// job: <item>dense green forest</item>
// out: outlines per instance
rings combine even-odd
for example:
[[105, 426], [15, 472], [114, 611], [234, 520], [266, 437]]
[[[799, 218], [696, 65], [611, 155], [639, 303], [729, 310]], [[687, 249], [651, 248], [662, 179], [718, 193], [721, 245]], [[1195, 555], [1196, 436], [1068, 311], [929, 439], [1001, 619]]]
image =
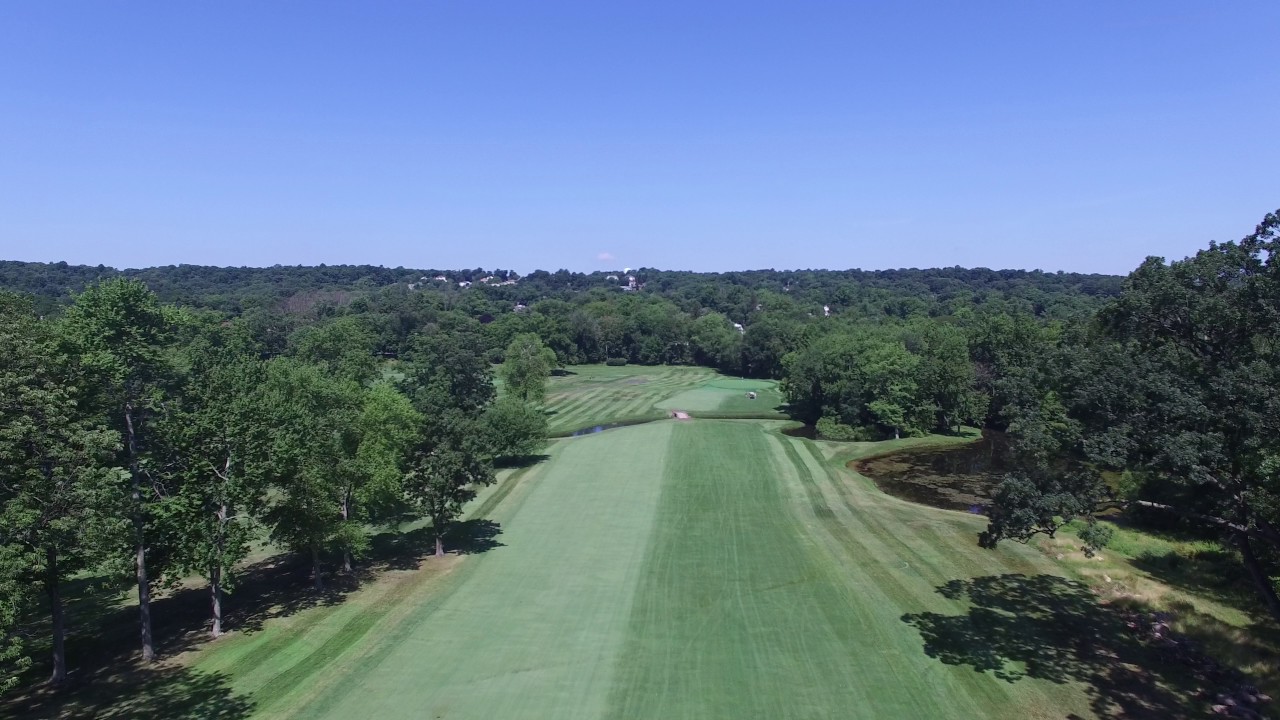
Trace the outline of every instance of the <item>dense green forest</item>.
[[956, 269], [877, 271], [759, 271], [717, 274], [647, 270], [590, 274], [536, 271], [524, 277], [502, 270], [451, 271], [390, 269], [367, 266], [239, 268], [184, 266], [118, 271], [109, 268], [0, 261], [0, 287], [32, 296], [39, 314], [57, 314], [80, 290], [102, 280], [121, 277], [142, 281], [160, 301], [243, 319], [269, 354], [283, 353], [292, 332], [342, 316], [355, 316], [375, 338], [375, 353], [392, 358], [408, 350], [415, 332], [438, 325], [478, 324], [483, 349], [496, 362], [510, 340], [521, 333], [537, 333], [564, 364], [612, 360], [646, 364], [702, 364], [746, 376], [781, 377], [781, 357], [803, 337], [817, 337], [842, 327], [893, 326], [941, 318], [951, 322], [1004, 314], [1024, 315], [1045, 323], [1086, 316], [1120, 292], [1121, 278], [1101, 275]]
[[12, 262], [0, 265], [0, 354], [0, 634], [3, 683], [14, 684], [31, 661], [22, 621], [38, 610], [52, 617], [53, 680], [65, 677], [61, 584], [85, 569], [132, 576], [139, 594], [142, 656], [153, 657], [148, 601], [156, 585], [199, 574], [210, 588], [212, 634], [221, 633], [220, 601], [258, 530], [310, 560], [317, 588], [336, 567], [348, 572], [367, 549], [369, 524], [407, 516], [431, 519], [439, 553], [450, 523], [500, 465], [537, 453], [546, 434], [541, 385], [554, 369], [583, 363], [698, 364], [740, 375], [781, 379], [790, 414], [830, 440], [874, 440], [983, 427], [1008, 431], [1017, 465], [999, 488], [981, 544], [1026, 540], [1078, 520], [1091, 550], [1106, 545], [1108, 531], [1097, 515], [1120, 508], [1132, 518], [1220, 538], [1232, 549], [1270, 611], [1280, 617], [1275, 585], [1280, 563], [1280, 222], [1274, 213], [1241, 242], [1215, 244], [1183, 261], [1148, 260], [1127, 278], [990, 270], [814, 271], [707, 274], [642, 270], [614, 273], [439, 272], [368, 267], [208, 268], [185, 266], [132, 271]]

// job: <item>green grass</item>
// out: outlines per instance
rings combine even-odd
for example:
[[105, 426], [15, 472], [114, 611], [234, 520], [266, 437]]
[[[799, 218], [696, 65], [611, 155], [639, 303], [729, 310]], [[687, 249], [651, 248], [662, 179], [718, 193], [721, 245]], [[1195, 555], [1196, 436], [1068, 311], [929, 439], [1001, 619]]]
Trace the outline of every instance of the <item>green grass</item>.
[[663, 471], [663, 496], [611, 697], [609, 718], [793, 717], [1032, 717], [1042, 709], [1087, 711], [1080, 689], [1030, 679], [1012, 686], [968, 668], [942, 665], [922, 652], [919, 636], [901, 619], [908, 613], [957, 608], [932, 590], [958, 573], [1039, 573], [1048, 566], [1032, 553], [983, 554], [972, 547], [969, 519], [916, 510], [877, 496], [851, 492], [845, 475], [824, 461], [814, 443], [780, 436], [761, 423], [697, 422], [677, 429]]
[[939, 596], [934, 587], [959, 577], [1045, 574], [1052, 563], [1034, 550], [1018, 547], [992, 554], [973, 547], [976, 518], [919, 508], [879, 495], [824, 457], [821, 444], [780, 436], [777, 422], [696, 420], [661, 422], [555, 443], [548, 461], [506, 478], [483, 505], [501, 528], [496, 548], [425, 572], [337, 607], [299, 614], [291, 627], [225, 640], [195, 663], [199, 670], [230, 678], [230, 688], [252, 701], [260, 715], [318, 718], [373, 716], [385, 718], [1030, 717], [1089, 714], [1088, 696], [1081, 684], [1026, 677], [1013, 683], [928, 656], [917, 631], [904, 615], [962, 612], [966, 604]]
[[[663, 367], [584, 365], [570, 368], [571, 375], [553, 377], [548, 384], [549, 425], [553, 433], [569, 432], [596, 424], [666, 418], [674, 409], [694, 413], [736, 413], [763, 416], [776, 413], [783, 400], [775, 381], [732, 378], [701, 367]], [[753, 401], [745, 395], [750, 391], [758, 392]]]
[[1234, 551], [1216, 541], [1141, 531], [1123, 526], [1115, 527], [1113, 540], [1099, 553], [1088, 557], [1082, 552], [1076, 526], [1069, 527], [1056, 538], [1040, 543], [1043, 551], [1058, 560], [1068, 571], [1086, 581], [1108, 604], [1157, 608], [1171, 613], [1171, 628], [1202, 646], [1215, 659], [1250, 676], [1252, 682], [1269, 695], [1280, 698], [1280, 633], [1275, 628]]
[[[1170, 551], [1208, 562], [1210, 550], [1123, 533], [1106, 561], [1055, 557], [1054, 549], [1008, 544], [993, 552], [976, 547], [983, 518], [919, 506], [886, 495], [845, 466], [852, 459], [896, 449], [963, 442], [968, 438], [930, 437], [880, 443], [829, 443], [782, 436], [780, 421], [706, 419], [780, 404], [773, 384], [729, 378], [701, 369], [588, 366], [553, 383], [551, 407], [560, 429], [689, 410], [693, 421], [666, 420], [551, 443], [544, 462], [504, 472], [469, 508], [468, 522], [489, 523], [499, 531], [483, 551], [418, 562], [415, 552], [387, 564], [357, 592], [268, 619], [258, 631], [239, 630], [182, 657], [171, 684], [147, 678], [123, 682], [121, 711], [101, 693], [67, 713], [50, 704], [38, 716], [199, 716], [213, 703], [226, 703], [225, 717], [349, 718], [943, 718], [1180, 717], [1199, 713], [1191, 694], [1206, 683], [1126, 630], [1125, 617], [1094, 590], [1091, 570], [1104, 568], [1126, 582], [1187, 569], [1186, 584], [1206, 576], [1168, 558]], [[1188, 587], [1177, 592], [1223, 614], [1233, 599]], [[1148, 573], [1137, 572], [1122, 552], [1150, 558]], [[196, 700], [190, 713], [173, 700], [185, 692]]]

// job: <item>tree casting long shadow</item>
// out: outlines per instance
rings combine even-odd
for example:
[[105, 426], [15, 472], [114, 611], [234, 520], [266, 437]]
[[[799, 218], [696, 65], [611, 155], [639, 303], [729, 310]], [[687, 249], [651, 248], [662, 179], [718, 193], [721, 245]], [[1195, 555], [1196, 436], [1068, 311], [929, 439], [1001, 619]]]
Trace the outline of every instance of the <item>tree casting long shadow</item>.
[[224, 676], [216, 673], [206, 673], [175, 666], [158, 666], [86, 678], [80, 692], [69, 694], [46, 686], [37, 686], [0, 704], [0, 715], [28, 718], [57, 718], [61, 720], [87, 720], [91, 719], [122, 720], [234, 720], [250, 717], [254, 708], [253, 702], [232, 692]]
[[[76, 631], [67, 640], [72, 659], [70, 686], [57, 688], [33, 681], [27, 688], [0, 698], [0, 717], [47, 718], [177, 718], [231, 720], [251, 715], [252, 703], [231, 693], [223, 676], [171, 666], [143, 667], [136, 664], [136, 607], [118, 601], [108, 604], [87, 602], [119, 593], [111, 586], [73, 585], [87, 597], [73, 596], [75, 609], [105, 607], [83, 617], [71, 616]], [[385, 570], [416, 570], [434, 551], [434, 535], [429, 527], [405, 531], [388, 530], [373, 536], [370, 551], [353, 574], [333, 573], [327, 576], [324, 591], [312, 590], [309, 559], [286, 553], [251, 565], [242, 571], [242, 579], [225, 603], [228, 625], [233, 632], [256, 632], [270, 619], [286, 617], [319, 605], [335, 605], [344, 602], [350, 593]], [[169, 593], [155, 602], [157, 639], [166, 657], [207, 642], [207, 589], [191, 588]], [[500, 546], [501, 525], [482, 517], [454, 524], [445, 536], [450, 553], [477, 554]], [[34, 672], [48, 672], [40, 665]]]
[[1156, 617], [1137, 608], [1128, 609], [1102, 604], [1086, 585], [1056, 576], [1008, 574], [951, 581], [937, 588], [939, 595], [967, 604], [969, 610], [956, 616], [929, 612], [903, 615], [902, 620], [920, 632], [926, 654], [950, 665], [965, 665], [1011, 683], [1028, 676], [1057, 683], [1080, 682], [1088, 686], [1093, 710], [1100, 715], [1161, 718], [1206, 714], [1220, 692], [1237, 697], [1245, 679], [1204, 657], [1187, 643], [1177, 641]]

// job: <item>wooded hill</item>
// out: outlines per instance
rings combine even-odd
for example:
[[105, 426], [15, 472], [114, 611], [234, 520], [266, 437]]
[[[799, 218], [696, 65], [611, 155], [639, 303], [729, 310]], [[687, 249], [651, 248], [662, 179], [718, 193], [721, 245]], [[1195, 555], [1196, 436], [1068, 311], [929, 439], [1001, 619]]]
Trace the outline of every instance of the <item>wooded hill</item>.
[[[543, 299], [569, 300], [591, 290], [624, 292], [628, 276], [620, 270], [588, 273], [535, 271], [524, 277], [505, 269], [436, 270], [362, 265], [277, 266], [262, 268], [183, 265], [121, 270], [109, 267], [0, 260], [0, 287], [36, 297], [44, 310], [71, 303], [72, 295], [101, 280], [122, 277], [143, 280], [161, 301], [238, 313], [255, 308], [271, 311], [309, 310], [318, 305], [343, 305], [357, 298], [414, 290], [449, 294], [468, 290], [488, 300], [529, 305]], [[1121, 276], [1016, 270], [967, 269], [958, 267], [937, 269], [861, 270], [761, 270], [721, 273], [701, 273], [640, 268], [629, 272], [639, 290], [686, 303], [695, 302], [743, 323], [754, 309], [754, 296], [760, 293], [786, 294], [798, 303], [867, 315], [941, 314], [968, 305], [1007, 303], [1040, 315], [1060, 317], [1095, 306], [1098, 300], [1116, 296], [1121, 289]]]

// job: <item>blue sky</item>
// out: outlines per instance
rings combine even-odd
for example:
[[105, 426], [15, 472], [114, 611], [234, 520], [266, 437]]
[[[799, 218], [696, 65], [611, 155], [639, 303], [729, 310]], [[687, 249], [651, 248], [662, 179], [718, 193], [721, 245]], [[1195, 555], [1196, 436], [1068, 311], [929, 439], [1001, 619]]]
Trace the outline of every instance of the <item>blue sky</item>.
[[1280, 2], [743, 2], [521, 2], [414, 2], [24, 3], [7, 5], [0, 20], [0, 258], [136, 266], [178, 263], [233, 265], [372, 263], [392, 266], [594, 270], [627, 265], [696, 270], [972, 266], [1125, 273], [1150, 254], [1182, 258], [1213, 240], [1237, 239], [1280, 203], [1280, 64], [1274, 49]]

